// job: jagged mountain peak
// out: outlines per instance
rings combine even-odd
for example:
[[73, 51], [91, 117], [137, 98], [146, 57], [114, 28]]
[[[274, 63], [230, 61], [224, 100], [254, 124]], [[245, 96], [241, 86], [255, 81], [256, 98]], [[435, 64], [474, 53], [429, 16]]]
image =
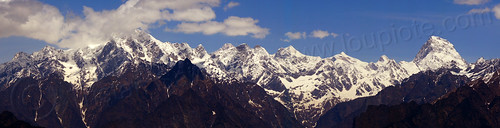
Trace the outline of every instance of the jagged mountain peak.
[[110, 40], [116, 40], [114, 41], [120, 40], [124, 40], [131, 39], [140, 40], [138, 41], [148, 40], [154, 38], [154, 37], [147, 32], [143, 30], [137, 29], [133, 32], [125, 33], [113, 33]]
[[345, 53], [346, 52], [342, 52], [333, 56], [333, 60], [336, 61], [340, 60], [345, 61], [351, 63], [361, 62], [362, 61], [358, 59], [350, 56]]
[[46, 46], [39, 51], [38, 52], [34, 52], [35, 54], [44, 55], [44, 54], [49, 55], [51, 55], [62, 52], [64, 51], [61, 49], [56, 49], [55, 47], [48, 45]]
[[248, 51], [253, 49], [248, 45], [249, 44], [243, 43], [239, 45], [235, 48], [238, 50], [241, 51]]
[[204, 50], [204, 46], [201, 44], [197, 44], [199, 45], [195, 48], [198, 49], [203, 48]]
[[251, 48], [248, 44], [244, 43], [241, 44], [237, 46], [236, 47], [229, 43], [226, 43], [218, 50], [211, 54], [219, 55], [222, 56], [222, 55], [227, 57], [231, 58], [237, 54], [240, 55], [248, 55], [252, 54], [257, 55], [265, 55], [265, 56], [269, 55], [269, 54], [265, 48], [260, 46], [256, 46], [253, 48]]
[[265, 48], [259, 45], [256, 45], [252, 48], [256, 49], [260, 48], [258, 49], [263, 48]]
[[283, 48], [281, 48], [277, 51], [282, 51], [295, 52], [299, 52], [299, 51], [295, 49], [291, 44], [290, 46]]
[[481, 57], [475, 61], [477, 62], [475, 63], [484, 63], [486, 60], [482, 57]]
[[183, 42], [185, 43], [172, 43], [172, 45], [176, 48], [184, 50], [185, 49], [191, 49], [191, 46], [187, 43]]
[[195, 52], [196, 51], [200, 53], [207, 54], [206, 50], [205, 49], [202, 44], [200, 44], [195, 48]]
[[253, 49], [255, 53], [257, 53], [263, 55], [269, 55], [269, 54], [265, 48], [259, 45], [256, 45]]
[[423, 59], [428, 55], [434, 53], [440, 53], [447, 52], [453, 54], [455, 53], [458, 54], [455, 49], [453, 45], [447, 40], [437, 36], [431, 36], [424, 45], [423, 45], [418, 53], [415, 58], [414, 61], [419, 61]]
[[234, 48], [236, 47], [230, 43], [226, 43], [218, 50], [224, 50]]
[[421, 70], [434, 70], [438, 69], [442, 67], [446, 67], [455, 66], [464, 69], [467, 67], [467, 63], [465, 61], [455, 49], [453, 44], [452, 44], [447, 40], [443, 38], [436, 36], [431, 36], [427, 42], [423, 45], [413, 61]]
[[335, 59], [337, 58], [344, 57], [351, 57], [349, 56], [344, 52], [340, 52], [342, 53], [336, 54], [333, 56], [331, 57]]
[[294, 48], [294, 47], [290, 45], [290, 46], [283, 48], [278, 49], [278, 50], [275, 55], [275, 56], [279, 57], [283, 57], [298, 56], [304, 56], [304, 55]]
[[32, 56], [32, 57], [37, 58], [50, 58], [58, 55], [64, 52], [65, 51], [61, 49], [57, 49], [54, 47], [48, 45], [46, 46], [39, 51], [33, 53]]
[[430, 42], [431, 40], [431, 43], [434, 43], [448, 45], [454, 45], [452, 44], [446, 39], [442, 38], [438, 36], [431, 36], [429, 39]]
[[340, 52], [342, 53], [339, 53], [339, 55], [346, 56], [348, 55], [344, 52]]
[[392, 59], [389, 59], [386, 55], [382, 55], [379, 59], [378, 61], [381, 62], [387, 62], [391, 60]]
[[30, 55], [24, 52], [20, 52], [16, 54], [12, 60], [16, 60], [27, 59], [31, 56]]
[[44, 49], [43, 47], [41, 51], [54, 51], [57, 49], [55, 47], [48, 45], [44, 47]]

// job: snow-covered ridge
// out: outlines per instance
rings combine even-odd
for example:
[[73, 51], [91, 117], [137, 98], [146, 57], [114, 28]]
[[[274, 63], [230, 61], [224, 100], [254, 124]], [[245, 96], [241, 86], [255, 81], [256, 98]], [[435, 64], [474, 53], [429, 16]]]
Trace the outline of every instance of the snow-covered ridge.
[[455, 66], [471, 77], [488, 74], [491, 69], [484, 71], [478, 71], [487, 68], [482, 60], [483, 66], [470, 67], [461, 57], [450, 42], [437, 36], [432, 36], [423, 46], [413, 61], [409, 62], [402, 61], [398, 62], [384, 55], [376, 62], [364, 62], [348, 55], [343, 52], [334, 56], [325, 58], [304, 55], [291, 46], [279, 49], [275, 54], [269, 54], [266, 49], [260, 46], [250, 47], [245, 43], [235, 47], [231, 44], [226, 44], [213, 53], [207, 53], [202, 45], [192, 49], [187, 43], [177, 43], [161, 42], [145, 32], [137, 31], [135, 35], [124, 37], [115, 37], [106, 44], [79, 49], [59, 50], [52, 47], [46, 47], [41, 50], [30, 55], [23, 53], [19, 53], [9, 62], [0, 65], [0, 73], [14, 73], [7, 75], [0, 75], [0, 85], [6, 85], [18, 78], [25, 77], [41, 78], [45, 75], [51, 73], [59, 73], [64, 76], [64, 80], [73, 84], [75, 89], [84, 89], [89, 87], [95, 82], [106, 76], [113, 75], [120, 75], [128, 65], [147, 64], [145, 65], [160, 64], [172, 66], [178, 61], [187, 58], [207, 72], [214, 79], [225, 81], [253, 82], [262, 87], [290, 110], [294, 112], [297, 119], [308, 125], [313, 125], [316, 119], [336, 103], [362, 97], [374, 95], [387, 86], [392, 86], [414, 74], [424, 70], [434, 70], [439, 68]]

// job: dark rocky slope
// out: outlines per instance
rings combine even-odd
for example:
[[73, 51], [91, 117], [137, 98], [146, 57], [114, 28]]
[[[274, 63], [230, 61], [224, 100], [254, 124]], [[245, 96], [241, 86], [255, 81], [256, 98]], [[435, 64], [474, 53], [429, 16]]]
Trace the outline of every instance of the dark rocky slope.
[[44, 127], [58, 128], [59, 127], [83, 127], [85, 126], [81, 119], [80, 112], [76, 96], [78, 93], [72, 90], [72, 85], [62, 80], [60, 76], [53, 74], [44, 79], [38, 80], [31, 78], [25, 78], [18, 80], [10, 87], [0, 92], [0, 111], [10, 111], [19, 119], [33, 124], [37, 124]]
[[0, 92], [0, 110], [12, 111], [14, 115], [29, 123], [45, 127], [69, 127], [73, 128], [86, 127], [288, 127], [303, 127], [285, 107], [268, 95], [264, 89], [257, 85], [249, 83], [226, 83], [213, 81], [202, 71], [187, 59], [180, 61], [161, 77], [156, 77], [155, 70], [168, 70], [161, 65], [150, 66], [142, 64], [125, 66], [122, 76], [108, 76], [98, 81], [87, 91], [73, 90], [71, 84], [63, 81], [61, 76], [54, 74], [38, 81], [32, 78], [24, 78], [16, 81], [14, 85]]
[[[270, 96], [259, 86], [245, 83], [235, 84], [216, 83], [209, 79], [199, 68], [192, 64], [188, 59], [184, 61], [179, 61], [167, 74], [163, 75], [160, 79], [154, 80], [148, 84], [143, 84], [139, 81], [132, 81], [137, 79], [127, 79], [121, 78], [110, 80], [115, 82], [105, 82], [95, 84], [90, 91], [89, 97], [85, 100], [85, 104], [103, 104], [103, 107], [99, 106], [89, 106], [87, 112], [95, 112], [99, 114], [88, 116], [89, 126], [102, 127], [302, 127], [294, 118], [292, 114], [284, 107]], [[145, 74], [137, 73], [125, 73], [132, 77], [143, 77]], [[100, 92], [108, 92], [109, 98], [101, 98]], [[117, 82], [119, 84], [109, 84]]]
[[35, 126], [34, 126], [27, 122], [19, 120], [14, 116], [14, 114], [8, 111], [2, 111], [4, 112], [0, 113], [0, 128], [40, 128]]
[[405, 80], [399, 85], [388, 87], [384, 89], [375, 96], [360, 98], [350, 101], [338, 104], [322, 116], [319, 120], [316, 127], [337, 127], [348, 128], [352, 127], [354, 118], [366, 110], [369, 105], [396, 105], [401, 103], [414, 102], [418, 104], [427, 103], [431, 102], [451, 91], [461, 86], [465, 85], [469, 81], [467, 77], [453, 75], [448, 69], [442, 69], [434, 72], [430, 71], [422, 72], [411, 76], [411, 77]]
[[438, 101], [418, 105], [416, 102], [405, 103], [392, 106], [385, 105], [373, 106], [368, 107], [367, 111], [355, 118], [354, 127], [368, 127], [372, 128], [377, 127], [500, 127], [500, 70], [494, 74], [491, 80], [487, 82], [480, 80], [474, 81], [470, 83], [470, 86], [463, 86], [437, 100]]

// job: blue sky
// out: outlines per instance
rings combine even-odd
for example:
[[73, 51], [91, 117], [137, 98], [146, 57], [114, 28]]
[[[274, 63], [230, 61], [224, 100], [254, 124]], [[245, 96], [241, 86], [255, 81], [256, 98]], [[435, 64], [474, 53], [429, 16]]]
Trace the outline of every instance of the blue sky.
[[[225, 0], [215, 0], [215, 4], [208, 5], [209, 11], [214, 13], [216, 17], [193, 21], [197, 19], [159, 20], [147, 25], [147, 29], [153, 36], [162, 41], [177, 42], [187, 42], [192, 47], [202, 44], [209, 53], [219, 49], [224, 43], [231, 43], [235, 46], [245, 42], [252, 47], [258, 45], [264, 46], [269, 53], [275, 53], [279, 48], [291, 45], [304, 54], [326, 57], [332, 56], [343, 51], [349, 55], [365, 61], [373, 62], [377, 60], [382, 54], [398, 61], [411, 61], [420, 48], [431, 35], [437, 35], [447, 39], [454, 44], [459, 53], [469, 62], [474, 62], [478, 57], [493, 58], [500, 58], [500, 53], [498, 49], [500, 45], [500, 23], [495, 14], [500, 15], [500, 7], [496, 8], [500, 1], [478, 0], [444, 0], [440, 1], [426, 0], [391, 0], [375, 1], [371, 0], [341, 1], [319, 0], [315, 1], [297, 0], [292, 1], [276, 0], [229, 1]], [[74, 46], [61, 43], [59, 38], [50, 38], [35, 36], [28, 32], [19, 32], [6, 37], [10, 31], [0, 28], [0, 46], [0, 62], [9, 61], [16, 53], [21, 51], [29, 53], [40, 50], [46, 45], [51, 45], [55, 47], [70, 48]], [[91, 8], [96, 12], [116, 9], [126, 2], [122, 0], [86, 0], [82, 1], [40, 0], [38, 4], [53, 6], [65, 17], [81, 17], [85, 20], [84, 6]], [[229, 33], [247, 30], [230, 29], [213, 33], [191, 32], [187, 29], [181, 29], [177, 26], [182, 23], [203, 24], [209, 22], [220, 25], [232, 16], [236, 19], [248, 21], [251, 26], [243, 29], [248, 29], [247, 33], [235, 36]], [[314, 36], [312, 32], [319, 30], [328, 34], [323, 37], [318, 35]], [[234, 7], [223, 9], [230, 3], [238, 3]], [[296, 34], [293, 38], [286, 36], [288, 32]], [[266, 37], [256, 37], [257, 34], [262, 34]], [[368, 41], [362, 42], [364, 36]], [[255, 33], [249, 32], [255, 29], [257, 29]], [[369, 41], [375, 37], [377, 41]], [[415, 28], [421, 29], [414, 32]], [[6, 10], [0, 7], [0, 11]], [[128, 24], [120, 24], [124, 27]], [[426, 29], [425, 33], [422, 29]]]

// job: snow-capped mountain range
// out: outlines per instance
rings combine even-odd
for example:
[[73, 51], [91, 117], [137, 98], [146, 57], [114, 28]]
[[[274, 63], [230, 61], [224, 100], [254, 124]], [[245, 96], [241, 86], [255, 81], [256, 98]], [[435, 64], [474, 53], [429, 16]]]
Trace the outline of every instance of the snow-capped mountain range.
[[[144, 65], [161, 64], [171, 68], [176, 62], [187, 58], [206, 72], [216, 81], [229, 82], [251, 82], [263, 87], [268, 93], [294, 113], [296, 119], [306, 126], [313, 126], [318, 118], [337, 103], [361, 97], [373, 96], [386, 87], [396, 85], [413, 74], [427, 70], [436, 70], [440, 68], [453, 68], [455, 74], [467, 76], [474, 79], [493, 74], [498, 69], [500, 60], [485, 60], [481, 58], [475, 63], [468, 64], [459, 54], [451, 43], [445, 39], [433, 35], [422, 47], [412, 62], [403, 61], [397, 62], [384, 55], [376, 62], [365, 62], [342, 53], [326, 58], [304, 55], [291, 46], [279, 49], [275, 54], [269, 54], [262, 46], [256, 46], [252, 48], [245, 44], [237, 46], [226, 44], [221, 48], [213, 53], [209, 53], [200, 45], [192, 49], [188, 44], [161, 42], [145, 32], [137, 31], [135, 35], [124, 37], [115, 37], [106, 44], [78, 49], [61, 50], [48, 46], [33, 54], [19, 53], [9, 62], [0, 65], [0, 90], [8, 87], [18, 79], [24, 77], [31, 77], [38, 79], [53, 73], [59, 74], [68, 82], [73, 84], [75, 89], [84, 91], [91, 87], [93, 83], [108, 75], [120, 75], [128, 65]], [[159, 75], [167, 71], [157, 69], [151, 69]]]

